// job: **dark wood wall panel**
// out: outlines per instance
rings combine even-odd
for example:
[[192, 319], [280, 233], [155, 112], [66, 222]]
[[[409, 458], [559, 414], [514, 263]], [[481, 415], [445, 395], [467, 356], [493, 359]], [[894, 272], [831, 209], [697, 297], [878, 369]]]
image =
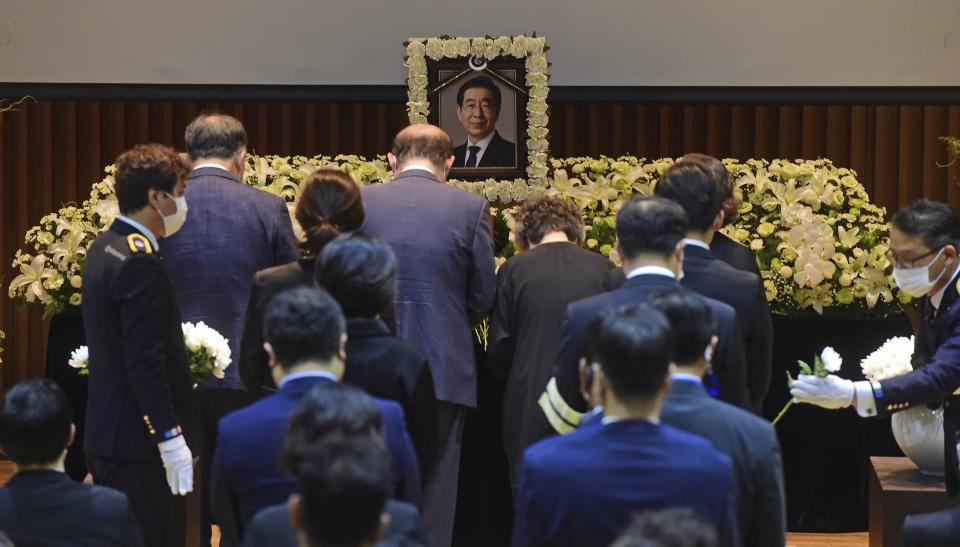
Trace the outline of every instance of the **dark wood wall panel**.
[[[17, 112], [6, 114], [0, 124], [0, 199], [0, 275], [4, 295], [0, 309], [0, 327], [8, 334], [0, 375], [0, 389], [42, 373], [47, 324], [38, 313], [18, 310], [5, 295], [8, 283], [17, 274], [8, 267], [25, 231], [63, 203], [84, 200], [92, 183], [101, 179], [103, 166], [133, 144], [150, 141], [166, 143], [182, 150], [184, 126], [203, 109], [218, 110], [238, 116], [247, 127], [252, 152], [284, 155], [358, 154], [370, 157], [386, 152], [393, 135], [407, 123], [403, 102], [366, 102], [344, 103], [224, 101], [80, 101], [60, 100], [26, 104]], [[551, 107], [551, 150], [556, 157], [632, 154], [650, 159], [698, 151], [726, 158], [831, 158], [837, 165], [854, 168], [875, 202], [892, 210], [919, 196], [946, 201], [960, 209], [960, 166], [940, 167], [948, 158], [938, 136], [949, 134], [960, 135], [960, 107], [936, 105], [664, 104], [596, 103], [553, 103]]]

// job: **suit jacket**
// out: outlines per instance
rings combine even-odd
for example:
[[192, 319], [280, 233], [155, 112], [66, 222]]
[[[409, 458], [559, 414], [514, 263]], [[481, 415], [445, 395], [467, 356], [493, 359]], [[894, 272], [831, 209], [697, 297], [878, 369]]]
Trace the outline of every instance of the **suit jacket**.
[[762, 278], [756, 258], [756, 255], [749, 248], [720, 232], [716, 232], [710, 244], [710, 252], [717, 258], [739, 270], [753, 273]]
[[497, 296], [491, 316], [488, 361], [495, 375], [506, 380], [503, 402], [503, 443], [510, 465], [511, 484], [516, 487], [524, 450], [530, 445], [552, 434], [553, 430], [538, 405], [537, 401], [552, 373], [555, 357], [552, 350], [560, 345], [562, 319], [568, 304], [609, 289], [607, 281], [609, 272], [616, 267], [601, 255], [570, 243], [558, 242], [544, 244], [510, 258], [501, 266], [497, 274]]
[[442, 183], [430, 172], [413, 169], [402, 173], [390, 183], [366, 186], [362, 189], [366, 218], [362, 231], [387, 242], [395, 253], [398, 264], [398, 289], [396, 308], [399, 337], [409, 341], [425, 353], [432, 373], [438, 400], [472, 407], [476, 405], [477, 383], [471, 322], [487, 313], [493, 303], [495, 287], [492, 232], [489, 206], [484, 198]]
[[350, 319], [347, 323], [346, 363], [343, 381], [360, 387], [373, 396], [391, 400], [400, 404], [403, 408], [408, 430], [420, 464], [421, 481], [424, 485], [432, 474], [438, 456], [439, 446], [438, 420], [436, 406], [436, 398], [432, 375], [426, 359], [420, 351], [411, 344], [391, 334], [385, 323], [379, 319]]
[[[211, 491], [211, 506], [224, 537], [234, 544], [239, 544], [244, 529], [252, 517], [264, 507], [284, 502], [296, 488], [295, 479], [281, 471], [280, 465], [284, 436], [288, 419], [304, 395], [317, 384], [329, 380], [319, 377], [307, 377], [290, 380], [276, 393], [264, 398], [245, 408], [229, 414], [219, 421], [217, 447], [212, 466]], [[419, 472], [415, 454], [405, 426], [402, 409], [396, 402], [374, 399], [383, 417], [383, 435], [390, 453], [392, 474], [397, 498], [419, 505], [420, 499]]]
[[712, 398], [701, 384], [685, 380], [674, 380], [670, 393], [665, 398], [660, 417], [663, 423], [705, 438], [719, 451], [730, 457], [736, 481], [739, 531], [744, 546], [784, 546], [786, 530], [785, 495], [780, 448], [775, 430], [768, 422], [748, 412]]
[[945, 480], [948, 494], [955, 497], [960, 491], [960, 478], [958, 474], [958, 463], [954, 440], [960, 428], [960, 396], [952, 395], [960, 386], [960, 304], [958, 300], [960, 280], [954, 279], [946, 285], [939, 308], [934, 312], [928, 296], [923, 298], [921, 320], [915, 339], [914, 353], [912, 357], [913, 371], [908, 374], [879, 381], [880, 389], [874, 391], [876, 408], [879, 415], [888, 414], [918, 404], [942, 404], [944, 424]]
[[[165, 255], [165, 265], [176, 290], [185, 321], [192, 322], [202, 321], [222, 334], [228, 341], [235, 362], [240, 352], [240, 340], [251, 280], [258, 270], [296, 260], [298, 255], [288, 209], [282, 198], [246, 185], [235, 179], [225, 170], [213, 166], [193, 170], [184, 191], [189, 211], [186, 222], [178, 232], [161, 241]], [[226, 369], [224, 379], [211, 378], [201, 384], [200, 388], [244, 389], [235, 363]]]
[[[268, 507], [257, 513], [244, 537], [243, 547], [299, 547], [297, 532], [290, 521], [287, 504], [285, 503]], [[419, 512], [414, 505], [394, 500], [387, 500], [384, 510], [391, 518], [384, 535], [376, 545], [383, 547], [425, 547], [429, 545]]]
[[[561, 342], [553, 374], [538, 403], [556, 432], [567, 433], [577, 427], [581, 416], [588, 408], [581, 395], [578, 365], [582, 352], [582, 335], [587, 325], [604, 310], [626, 304], [643, 302], [659, 291], [680, 287], [674, 278], [663, 275], [645, 274], [628, 279], [617, 289], [574, 302], [568, 306], [562, 327]], [[706, 297], [704, 299], [717, 318], [719, 342], [713, 360], [713, 367], [721, 388], [720, 399], [744, 408], [751, 408], [746, 392], [745, 363], [740, 333], [733, 307]]]
[[180, 427], [194, 455], [199, 453], [195, 407], [193, 401], [193, 380], [190, 374], [181, 326], [181, 318], [174, 290], [163, 268], [160, 254], [137, 229], [121, 220], [116, 220], [88, 249], [84, 270], [82, 315], [89, 353], [89, 395], [87, 401], [84, 446], [86, 452], [107, 457], [161, 463], [157, 444], [176, 435], [176, 428]]
[[[495, 130], [492, 138], [476, 167], [518, 167], [518, 161], [515, 144], [501, 137], [497, 131]], [[455, 157], [453, 167], [465, 167], [467, 156], [467, 151], [468, 141], [454, 148], [454, 155]]]
[[80, 544], [91, 546], [141, 546], [143, 542], [136, 520], [131, 511], [126, 495], [110, 488], [74, 482], [64, 473], [57, 471], [22, 471], [15, 474], [0, 490], [0, 528], [15, 545], [23, 547], [36, 546], [72, 546]]
[[682, 286], [700, 294], [727, 304], [734, 308], [740, 327], [747, 367], [747, 388], [751, 402], [756, 409], [765, 397], [769, 388], [772, 370], [773, 329], [771, 316], [762, 281], [759, 276], [739, 270], [714, 257], [709, 250], [693, 245], [687, 245], [684, 250]]
[[285, 264], [264, 269], [255, 273], [250, 283], [248, 303], [246, 308], [238, 358], [238, 372], [243, 383], [249, 391], [264, 388], [275, 391], [276, 387], [268, 364], [269, 358], [263, 347], [263, 318], [267, 305], [275, 295], [287, 289], [298, 286], [313, 285], [315, 257], [309, 257]]
[[548, 438], [526, 450], [517, 498], [513, 540], [515, 546], [549, 545], [554, 546], [609, 545], [626, 527], [635, 513], [680, 506], [692, 508], [704, 522], [715, 527], [722, 546], [738, 546], [734, 494], [735, 483], [730, 458], [716, 450], [704, 439], [667, 426], [641, 420], [626, 420], [582, 429], [566, 435]]
[[960, 506], [949, 509], [925, 514], [909, 515], [905, 517], [901, 533], [901, 539], [903, 547], [955, 547], [960, 536]]

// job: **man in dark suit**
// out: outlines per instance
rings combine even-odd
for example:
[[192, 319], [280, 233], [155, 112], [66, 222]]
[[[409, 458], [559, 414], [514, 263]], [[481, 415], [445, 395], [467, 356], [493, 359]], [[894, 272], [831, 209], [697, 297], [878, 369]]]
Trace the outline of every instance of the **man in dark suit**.
[[316, 282], [338, 301], [347, 319], [346, 363], [343, 381], [361, 387], [371, 395], [398, 402], [403, 408], [410, 436], [418, 455], [422, 483], [428, 481], [434, 470], [438, 449], [436, 397], [432, 376], [425, 356], [413, 345], [391, 334], [379, 314], [396, 300], [397, 267], [395, 258], [387, 243], [358, 234], [343, 234], [325, 246], [317, 262]]
[[193, 489], [193, 458], [199, 451], [193, 395], [193, 385], [182, 334], [180, 312], [174, 290], [163, 267], [156, 238], [177, 232], [186, 217], [186, 206], [182, 195], [189, 164], [169, 147], [153, 144], [137, 146], [117, 158], [115, 180], [120, 216], [89, 246], [84, 271], [82, 319], [89, 349], [89, 388], [84, 446], [94, 481], [126, 493], [147, 545], [165, 545], [168, 535], [179, 542], [179, 530], [170, 530], [167, 521], [173, 511], [174, 495], [184, 495]]
[[398, 289], [396, 309], [399, 336], [411, 342], [425, 353], [432, 373], [437, 396], [440, 448], [437, 470], [424, 492], [424, 516], [431, 543], [437, 546], [448, 545], [452, 537], [462, 432], [466, 412], [476, 405], [477, 381], [473, 350], [472, 327], [480, 322], [492, 305], [495, 287], [492, 228], [489, 206], [484, 198], [444, 184], [454, 160], [449, 136], [434, 125], [413, 125], [402, 130], [395, 138], [388, 160], [397, 177], [391, 183], [363, 187], [366, 218], [363, 231], [387, 242], [396, 256], [398, 264]]
[[515, 144], [501, 137], [495, 129], [501, 107], [502, 96], [500, 89], [488, 76], [477, 76], [464, 83], [457, 92], [457, 116], [467, 133], [467, 142], [454, 148], [454, 167], [476, 168], [491, 167], [516, 167], [518, 164]]
[[[363, 452], [377, 455], [376, 467], [382, 466], [383, 443], [379, 413], [372, 399], [360, 389], [344, 384], [328, 382], [318, 385], [305, 395], [291, 415], [284, 442], [284, 468], [299, 479], [301, 469], [335, 465], [323, 445], [331, 441], [342, 441], [363, 447]], [[264, 508], [254, 517], [244, 537], [244, 546], [283, 547], [294, 547], [298, 546], [297, 533], [292, 523], [288, 502]], [[427, 545], [426, 535], [417, 508], [411, 504], [388, 499], [383, 511], [391, 518], [382, 539], [387, 545]], [[327, 517], [345, 520], [350, 518], [348, 514]]]
[[955, 437], [960, 428], [960, 397], [953, 394], [960, 386], [960, 306], [958, 302], [958, 250], [960, 246], [960, 219], [950, 205], [919, 198], [897, 212], [891, 220], [888, 257], [894, 267], [893, 276], [900, 290], [916, 298], [921, 298], [921, 319], [916, 336], [912, 364], [914, 370], [907, 374], [886, 379], [853, 382], [831, 374], [822, 378], [803, 374], [794, 382], [791, 393], [796, 400], [830, 409], [854, 406], [860, 416], [886, 415], [918, 404], [942, 404], [943, 410], [946, 491], [952, 498], [960, 492], [960, 478]]
[[670, 324], [662, 313], [643, 303], [603, 310], [590, 325], [593, 362], [581, 365], [592, 400], [604, 408], [604, 417], [599, 424], [538, 442], [526, 450], [519, 486], [513, 541], [516, 546], [551, 545], [555, 546], [608, 545], [626, 528], [635, 512], [684, 506], [693, 509], [702, 520], [715, 528], [723, 546], [739, 546], [734, 493], [735, 485], [730, 458], [714, 449], [705, 439], [659, 423], [659, 414], [664, 395], [670, 390], [671, 356], [674, 344]]
[[[345, 321], [339, 306], [322, 288], [300, 287], [279, 293], [268, 306], [264, 322], [265, 346], [279, 391], [225, 417], [220, 422], [212, 472], [211, 497], [214, 513], [224, 538], [231, 546], [239, 543], [246, 525], [256, 512], [267, 506], [282, 502], [294, 489], [294, 479], [282, 472], [279, 465], [285, 426], [297, 404], [310, 389], [321, 383], [339, 381], [344, 372]], [[392, 401], [374, 400], [383, 420], [384, 437], [390, 450], [395, 497], [417, 504], [420, 499], [419, 471], [415, 453], [405, 427], [402, 408]]]
[[727, 304], [735, 309], [742, 336], [747, 366], [747, 384], [749, 397], [755, 411], [759, 412], [768, 390], [771, 377], [773, 330], [771, 317], [761, 277], [736, 269], [713, 256], [710, 246], [716, 232], [723, 223], [723, 196], [713, 175], [708, 169], [697, 163], [681, 161], [670, 167], [661, 177], [656, 187], [656, 195], [675, 201], [684, 209], [688, 219], [688, 230], [685, 238], [682, 286]]
[[52, 380], [30, 380], [16, 385], [7, 392], [0, 403], [0, 450], [13, 461], [15, 473], [0, 490], [0, 528], [16, 545], [59, 545], [138, 546], [144, 543], [126, 496], [117, 490], [72, 481], [64, 472], [64, 461], [67, 447], [74, 441], [75, 429], [69, 404], [59, 387]]
[[222, 334], [228, 341], [234, 363], [226, 369], [223, 379], [210, 378], [199, 385], [198, 396], [201, 426], [202, 527], [204, 544], [209, 543], [211, 531], [208, 494], [210, 459], [214, 453], [217, 421], [223, 416], [254, 401], [256, 394], [246, 392], [239, 376], [239, 368], [236, 364], [251, 280], [258, 270], [294, 261], [298, 256], [288, 209], [282, 198], [241, 183], [245, 165], [247, 136], [242, 124], [229, 115], [202, 113], [188, 125], [185, 132], [186, 149], [194, 165], [184, 193], [191, 214], [181, 230], [164, 241], [164, 264], [176, 291], [184, 320], [190, 322], [202, 321]]
[[569, 303], [609, 290], [607, 281], [614, 264], [598, 253], [581, 248], [584, 240], [584, 226], [580, 211], [572, 204], [558, 197], [545, 196], [525, 201], [515, 217], [514, 237], [522, 252], [506, 261], [497, 273], [497, 296], [491, 316], [488, 361], [495, 375], [505, 380], [502, 429], [504, 448], [509, 462], [511, 486], [516, 489], [524, 449], [534, 443], [554, 433], [537, 403], [556, 361], [552, 349], [559, 346], [563, 315]]
[[[676, 277], [682, 271], [683, 251], [683, 238], [688, 230], [686, 216], [679, 204], [660, 197], [644, 198], [636, 197], [624, 204], [617, 216], [617, 249], [622, 259], [627, 279], [619, 288], [572, 303], [567, 308], [562, 327], [561, 342], [553, 375], [538, 403], [556, 432], [566, 433], [575, 429], [587, 407], [581, 394], [577, 366], [581, 356], [584, 329], [602, 310], [630, 302], [642, 302], [660, 290], [679, 287]], [[711, 299], [706, 299], [719, 324], [717, 354], [713, 367], [719, 384], [721, 400], [746, 408], [750, 406], [747, 395], [743, 349], [735, 312], [730, 306]]]
[[674, 339], [674, 361], [677, 367], [671, 375], [672, 386], [664, 401], [660, 416], [663, 423], [706, 438], [718, 450], [729, 456], [732, 462], [737, 485], [738, 522], [742, 545], [784, 546], [786, 530], [785, 495], [779, 443], [774, 428], [766, 421], [748, 412], [710, 397], [703, 385], [702, 379], [711, 359], [716, 343], [716, 321], [702, 297], [685, 289], [672, 289], [654, 295], [649, 302], [651, 306], [663, 312], [671, 323]]
[[[742, 200], [736, 193], [726, 166], [718, 159], [708, 155], [699, 153], [689, 153], [681, 157], [680, 161], [697, 163], [706, 168], [713, 176], [719, 187], [724, 201], [723, 206], [723, 219], [721, 227], [730, 225], [737, 219]], [[725, 262], [736, 269], [752, 273], [762, 278], [755, 254], [751, 249], [721, 232], [717, 231], [710, 242], [709, 247], [714, 257]]]

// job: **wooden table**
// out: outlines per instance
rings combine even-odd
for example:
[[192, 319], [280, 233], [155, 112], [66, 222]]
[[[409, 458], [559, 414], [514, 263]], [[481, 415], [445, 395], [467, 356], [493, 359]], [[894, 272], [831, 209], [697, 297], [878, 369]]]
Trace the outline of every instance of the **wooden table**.
[[901, 546], [900, 533], [905, 516], [943, 510], [957, 505], [958, 500], [947, 497], [943, 477], [933, 477], [921, 474], [915, 464], [905, 457], [888, 457], [872, 456], [869, 489], [869, 547]]

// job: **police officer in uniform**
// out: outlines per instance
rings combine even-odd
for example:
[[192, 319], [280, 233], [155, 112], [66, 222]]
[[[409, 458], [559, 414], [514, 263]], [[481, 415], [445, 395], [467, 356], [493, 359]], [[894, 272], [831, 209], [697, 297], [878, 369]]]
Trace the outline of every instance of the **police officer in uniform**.
[[116, 162], [115, 185], [121, 215], [89, 247], [83, 277], [83, 320], [89, 348], [89, 390], [84, 447], [95, 482], [126, 493], [147, 545], [183, 544], [183, 535], [171, 530], [168, 522], [176, 504], [174, 495], [184, 495], [193, 489], [195, 417], [192, 394], [193, 385], [183, 341], [180, 313], [173, 288], [163, 268], [156, 238], [174, 233], [185, 221], [186, 207], [182, 194], [190, 164], [169, 147], [156, 144], [139, 145], [119, 156]]
[[919, 404], [942, 404], [944, 411], [945, 476], [947, 492], [951, 497], [960, 493], [960, 481], [955, 437], [960, 428], [960, 397], [953, 395], [960, 386], [960, 287], [958, 282], [960, 239], [960, 218], [950, 206], [944, 203], [919, 199], [897, 212], [891, 222], [888, 257], [893, 266], [894, 279], [902, 291], [921, 300], [922, 317], [915, 338], [915, 346], [912, 361], [913, 371], [904, 375], [878, 381], [850, 381], [831, 374], [823, 378], [801, 375], [790, 392], [797, 401], [832, 409], [854, 406], [861, 417], [888, 414]]

